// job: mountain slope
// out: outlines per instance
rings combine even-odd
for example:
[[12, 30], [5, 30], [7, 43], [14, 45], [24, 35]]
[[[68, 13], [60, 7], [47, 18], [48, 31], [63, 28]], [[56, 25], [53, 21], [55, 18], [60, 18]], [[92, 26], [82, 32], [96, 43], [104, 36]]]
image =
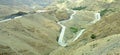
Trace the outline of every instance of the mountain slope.
[[116, 35], [107, 36], [107, 37], [94, 41], [89, 43], [84, 46], [81, 47], [74, 51], [73, 51], [71, 55], [119, 55], [120, 53], [120, 41], [119, 43], [120, 39], [120, 34], [116, 34]]
[[2, 54], [17, 55], [22, 55], [20, 54], [25, 55], [48, 55], [50, 52], [58, 47], [57, 41], [56, 41], [58, 34], [59, 36], [58, 30], [59, 32], [59, 27], [55, 22], [56, 18], [47, 13], [38, 13], [34, 14], [29, 14], [18, 19], [12, 19], [12, 20], [0, 23], [0, 43], [1, 41], [0, 46], [1, 46], [0, 49], [1, 52], [0, 53], [0, 55]]
[[[71, 54], [71, 55], [75, 55], [75, 53], [78, 55], [81, 54], [82, 55], [82, 53], [90, 53], [85, 55], [93, 54], [96, 55], [96, 54], [100, 54], [96, 52], [95, 51], [98, 51], [96, 50], [94, 51], [94, 52], [90, 52], [88, 51], [88, 52], [83, 52], [81, 53], [81, 52], [79, 52], [79, 50], [82, 51], [82, 50], [89, 50], [92, 49], [92, 48], [89, 47], [89, 48], [87, 44], [88, 44], [94, 41], [94, 42], [98, 40], [99, 41], [99, 44], [97, 44], [99, 46], [100, 43], [101, 43], [100, 41], [102, 40], [101, 38], [105, 38], [105, 37], [108, 37], [109, 38], [109, 36], [114, 35], [114, 34], [119, 34], [120, 33], [120, 28], [119, 27], [120, 27], [119, 23], [120, 24], [120, 19], [119, 18], [120, 18], [119, 14], [120, 15], [120, 13], [119, 12], [116, 12], [102, 18], [101, 20], [94, 24], [93, 25], [86, 29], [86, 30], [79, 39], [71, 44], [70, 44], [68, 46], [65, 47], [61, 47], [52, 52], [51, 53], [50, 55], [70, 55]], [[118, 39], [116, 37], [115, 40], [119, 40], [119, 35], [118, 35]], [[108, 50], [105, 47], [104, 50]], [[112, 44], [113, 42], [109, 43], [109, 44]], [[98, 48], [102, 48], [102, 47], [98, 47]], [[119, 41], [116, 42], [119, 43]], [[118, 53], [119, 53], [119, 50], [118, 50]], [[99, 41], [100, 38], [101, 40]], [[84, 48], [81, 47], [83, 46]], [[114, 36], [112, 38], [114, 38]], [[107, 44], [105, 46], [107, 46]], [[77, 49], [79, 49], [78, 51]], [[104, 52], [107, 53], [107, 52]], [[96, 54], [93, 53], [96, 53]], [[85, 49], [85, 48], [87, 48]], [[110, 51], [110, 49], [109, 50]], [[103, 39], [104, 40], [104, 39]], [[109, 40], [108, 41], [109, 41]], [[87, 46], [86, 45], [87, 45]], [[119, 47], [118, 47], [119, 48]], [[82, 48], [82, 49], [81, 49]], [[90, 48], [90, 49], [89, 49]], [[76, 51], [75, 50], [76, 50]], [[112, 51], [112, 50], [111, 50]], [[117, 50], [116, 50], [117, 51]], [[75, 51], [75, 52], [74, 51]], [[101, 54], [102, 54], [102, 53]], [[115, 54], [116, 54], [116, 53]]]

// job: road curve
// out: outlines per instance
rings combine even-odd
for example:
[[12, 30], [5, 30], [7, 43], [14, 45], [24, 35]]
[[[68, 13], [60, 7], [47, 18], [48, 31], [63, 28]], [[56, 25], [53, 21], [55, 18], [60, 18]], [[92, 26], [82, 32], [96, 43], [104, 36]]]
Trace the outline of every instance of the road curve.
[[58, 44], [62, 46], [66, 46], [67, 44], [64, 42], [63, 41], [65, 31], [66, 27], [64, 25], [60, 24], [60, 22], [57, 23], [62, 27], [60, 35], [58, 40]]
[[1, 19], [0, 23], [5, 22], [11, 20], [11, 17], [10, 19], [2, 20]]
[[[92, 21], [92, 25], [93, 24], [100, 20], [101, 18], [100, 13], [95, 13], [94, 17], [95, 15], [95, 20]], [[86, 29], [82, 29], [82, 31], [81, 29], [79, 33], [73, 41], [77, 40], [82, 34], [85, 30]]]
[[62, 27], [60, 35], [59, 34], [58, 44], [62, 46], [66, 46], [68, 44], [66, 43], [65, 43], [64, 39], [64, 35], [66, 27], [60, 23], [62, 22], [66, 23], [68, 21], [72, 20], [74, 15], [76, 14], [76, 11], [71, 10], [73, 11], [73, 13], [68, 20], [59, 21], [58, 24]]
[[95, 15], [95, 20], [90, 23], [94, 23], [93, 24], [95, 23], [101, 19], [100, 13], [95, 13], [94, 17]]
[[36, 13], [42, 13], [50, 11], [51, 10], [37, 10]]
[[21, 16], [17, 16], [17, 17], [5, 19], [6, 20], [1, 20], [0, 23], [3, 22], [9, 21], [13, 19], [17, 19], [23, 17]]
[[77, 40], [83, 33], [85, 30], [86, 29], [81, 29], [83, 30], [80, 30], [78, 34], [73, 41], [73, 42]]

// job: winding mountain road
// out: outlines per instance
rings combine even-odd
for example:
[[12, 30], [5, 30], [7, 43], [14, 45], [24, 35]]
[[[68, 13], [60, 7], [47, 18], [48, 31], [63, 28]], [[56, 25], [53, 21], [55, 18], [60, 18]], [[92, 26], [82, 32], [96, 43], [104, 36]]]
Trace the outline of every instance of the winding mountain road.
[[[73, 11], [73, 15], [72, 13], [70, 17], [68, 20], [65, 20], [57, 22], [57, 24], [59, 24], [62, 28], [59, 36], [58, 43], [58, 44], [62, 46], [66, 46], [67, 44], [64, 40], [64, 36], [66, 28], [67, 27], [60, 23], [66, 23], [68, 21], [72, 20], [74, 15], [77, 13], [76, 11], [72, 10]], [[100, 14], [101, 13], [95, 13], [95, 20], [92, 22], [90, 23], [95, 23], [101, 19]], [[82, 35], [85, 30], [86, 29], [81, 29], [83, 30], [77, 31], [80, 32], [76, 35], [75, 39], [72, 40], [75, 41]], [[6, 20], [1, 20], [0, 22], [4, 22], [9, 21], [13, 19], [17, 19], [22, 17], [24, 16], [17, 16], [17, 17], [5, 19]], [[47, 10], [37, 10], [36, 13], [47, 12], [49, 11]], [[70, 9], [65, 9], [68, 10]]]
[[[72, 10], [73, 12], [73, 13], [68, 20], [59, 21], [58, 24], [62, 27], [60, 35], [59, 34], [58, 44], [62, 46], [66, 46], [67, 44], [64, 40], [64, 36], [66, 28], [67, 27], [61, 24], [62, 22], [65, 23], [68, 21], [72, 20], [74, 15], [76, 14], [76, 11]], [[100, 13], [95, 13], [95, 18], [91, 23], [93, 24], [100, 20], [101, 18]], [[79, 32], [75, 38], [74, 40], [73, 38], [73, 43], [75, 41], [82, 35], [85, 30], [86, 29], [81, 29], [83, 30], [77, 31]], [[68, 9], [67, 8], [67, 10], [68, 10]]]
[[71, 10], [73, 11], [73, 13], [68, 20], [59, 21], [58, 24], [62, 27], [60, 35], [58, 40], [58, 44], [62, 46], [66, 46], [68, 44], [66, 43], [65, 43], [64, 39], [64, 35], [66, 28], [67, 27], [61, 24], [62, 22], [66, 23], [68, 21], [72, 20], [74, 15], [76, 14], [76, 11]]

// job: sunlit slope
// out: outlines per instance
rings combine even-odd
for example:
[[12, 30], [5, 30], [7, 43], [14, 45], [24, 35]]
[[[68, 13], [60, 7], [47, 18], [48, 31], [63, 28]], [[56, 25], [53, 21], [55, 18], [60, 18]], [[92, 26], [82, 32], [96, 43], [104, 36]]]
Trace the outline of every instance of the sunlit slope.
[[19, 54], [26, 55], [47, 55], [52, 51], [57, 48], [58, 45], [56, 40], [58, 35], [59, 35], [59, 26], [54, 22], [56, 19], [55, 17], [50, 15], [51, 14], [43, 13], [38, 13], [34, 14], [31, 14], [24, 16], [23, 17], [18, 19], [12, 20], [6, 22], [0, 23], [0, 47], [1, 45], [0, 50], [1, 51], [3, 52], [0, 52], [0, 54], [2, 54], [6, 53], [8, 55], [21, 55]]
[[[104, 38], [102, 38], [89, 43], [87, 43], [87, 44], [76, 49], [72, 49], [72, 51], [68, 52], [68, 50], [67, 50], [69, 47], [65, 49], [66, 48], [60, 48], [56, 51], [52, 52], [50, 55], [69, 55], [67, 54], [72, 55], [115, 55], [120, 54], [120, 41], [119, 43], [120, 39], [120, 34], [116, 34], [114, 35], [107, 36]], [[58, 51], [60, 51], [60, 52], [56, 52]], [[59, 50], [64, 50], [62, 51]]]
[[120, 39], [120, 34], [116, 34], [116, 35], [107, 36], [106, 38], [103, 38], [89, 43], [83, 46], [72, 52], [73, 53], [69, 55], [116, 55], [120, 54], [120, 41], [119, 43]]

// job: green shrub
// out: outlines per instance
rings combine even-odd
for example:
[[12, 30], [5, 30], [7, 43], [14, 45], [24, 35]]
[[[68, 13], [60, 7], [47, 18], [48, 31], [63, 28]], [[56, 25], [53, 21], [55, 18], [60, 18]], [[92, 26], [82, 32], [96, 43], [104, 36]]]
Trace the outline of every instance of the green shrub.
[[106, 13], [110, 10], [107, 9], [102, 10], [100, 12], [101, 16], [105, 15], [105, 13]]
[[78, 32], [78, 28], [74, 27], [70, 27], [71, 32], [76, 33]]
[[96, 37], [96, 35], [92, 34], [90, 37], [93, 39], [97, 38]]
[[59, 37], [59, 36], [57, 36], [56, 40], [58, 43]]
[[110, 12], [115, 12], [115, 10], [111, 9], [103, 9], [105, 10], [101, 10], [99, 13], [102, 15], [100, 16], [104, 16], [106, 13], [112, 11]]
[[80, 7], [71, 8], [74, 10], [81, 10], [86, 8], [86, 6], [82, 7], [81, 5]]

